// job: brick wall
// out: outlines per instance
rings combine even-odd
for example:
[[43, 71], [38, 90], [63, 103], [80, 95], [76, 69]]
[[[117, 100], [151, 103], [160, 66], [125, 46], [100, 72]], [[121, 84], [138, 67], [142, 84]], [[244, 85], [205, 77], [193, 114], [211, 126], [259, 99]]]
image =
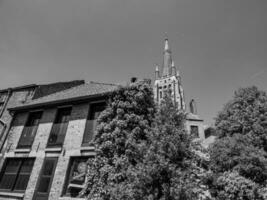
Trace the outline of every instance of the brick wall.
[[[28, 152], [18, 152], [16, 149], [17, 144], [28, 116], [28, 112], [18, 113], [15, 118], [11, 127], [6, 144], [6, 150], [9, 146], [9, 151], [4, 154], [4, 158], [25, 157], [34, 157], [35, 161], [34, 164], [27, 188], [24, 194], [24, 200], [31, 200], [33, 197], [36, 189], [39, 176], [45, 157], [58, 157], [58, 160], [53, 179], [49, 196], [49, 200], [70, 200], [75, 198], [73, 198], [62, 196], [67, 170], [69, 166], [70, 157], [76, 156], [90, 156], [95, 155], [91, 147], [87, 149], [81, 146], [86, 123], [86, 121], [89, 109], [89, 102], [80, 104], [73, 105], [71, 114], [64, 142], [62, 148], [59, 150], [51, 151], [46, 148], [47, 143], [54, 120], [57, 112], [57, 108], [44, 109], [40, 123], [38, 127], [32, 147]], [[23, 199], [13, 197], [8, 198], [3, 196], [0, 191], [0, 199]]]

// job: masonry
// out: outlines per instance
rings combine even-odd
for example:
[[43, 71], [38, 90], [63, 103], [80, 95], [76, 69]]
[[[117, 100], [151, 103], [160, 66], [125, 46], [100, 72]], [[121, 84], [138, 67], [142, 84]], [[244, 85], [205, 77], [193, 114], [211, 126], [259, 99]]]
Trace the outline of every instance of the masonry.
[[24, 103], [9, 107], [9, 110], [14, 116], [2, 149], [3, 164], [1, 172], [0, 189], [0, 199], [19, 199], [30, 200], [35, 199], [48, 200], [54, 200], [83, 199], [78, 195], [85, 182], [86, 162], [89, 158], [94, 156], [94, 147], [89, 145], [94, 133], [96, 119], [99, 114], [105, 107], [108, 93], [117, 88], [115, 85], [90, 82], [82, 84], [33, 99]]

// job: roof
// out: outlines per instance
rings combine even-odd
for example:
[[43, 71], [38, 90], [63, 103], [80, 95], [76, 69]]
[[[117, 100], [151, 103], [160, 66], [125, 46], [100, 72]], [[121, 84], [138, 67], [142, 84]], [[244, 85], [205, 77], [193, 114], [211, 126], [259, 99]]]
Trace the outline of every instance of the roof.
[[34, 84], [31, 84], [27, 85], [15, 87], [3, 89], [0, 89], [0, 93], [7, 92], [9, 90], [13, 91], [22, 90], [35, 87], [39, 86], [35, 84]]
[[8, 108], [10, 110], [20, 110], [47, 105], [55, 104], [58, 103], [62, 103], [72, 101], [80, 100], [88, 98], [105, 94], [109, 92], [113, 91], [118, 88], [118, 85], [112, 84], [100, 83], [94, 82], [90, 82], [58, 92], [39, 98], [17, 106]]

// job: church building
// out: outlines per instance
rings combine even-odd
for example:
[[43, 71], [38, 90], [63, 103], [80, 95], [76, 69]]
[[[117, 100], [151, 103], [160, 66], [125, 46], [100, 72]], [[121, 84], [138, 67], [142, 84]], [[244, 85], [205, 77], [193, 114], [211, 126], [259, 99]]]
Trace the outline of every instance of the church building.
[[196, 102], [192, 99], [189, 104], [189, 112], [186, 111], [186, 106], [184, 92], [182, 85], [181, 78], [179, 70], [175, 65], [172, 57], [172, 53], [170, 47], [167, 37], [164, 42], [163, 63], [161, 69], [157, 64], [155, 71], [154, 91], [154, 95], [155, 101], [159, 104], [163, 99], [167, 92], [170, 92], [174, 102], [178, 110], [182, 110], [186, 112], [186, 123], [186, 127], [189, 132], [198, 138], [205, 139], [204, 130], [204, 126], [203, 121], [197, 114]]

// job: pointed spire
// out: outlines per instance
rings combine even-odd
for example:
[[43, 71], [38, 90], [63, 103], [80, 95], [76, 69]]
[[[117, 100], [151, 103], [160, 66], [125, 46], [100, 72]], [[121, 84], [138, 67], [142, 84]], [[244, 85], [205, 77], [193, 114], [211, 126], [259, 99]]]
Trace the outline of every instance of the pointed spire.
[[165, 42], [164, 51], [170, 51], [170, 48], [168, 38], [165, 38]]
[[168, 38], [165, 38], [164, 53], [163, 65], [162, 76], [166, 76], [170, 75], [171, 61], [172, 63], [171, 53], [170, 46], [168, 40]]

